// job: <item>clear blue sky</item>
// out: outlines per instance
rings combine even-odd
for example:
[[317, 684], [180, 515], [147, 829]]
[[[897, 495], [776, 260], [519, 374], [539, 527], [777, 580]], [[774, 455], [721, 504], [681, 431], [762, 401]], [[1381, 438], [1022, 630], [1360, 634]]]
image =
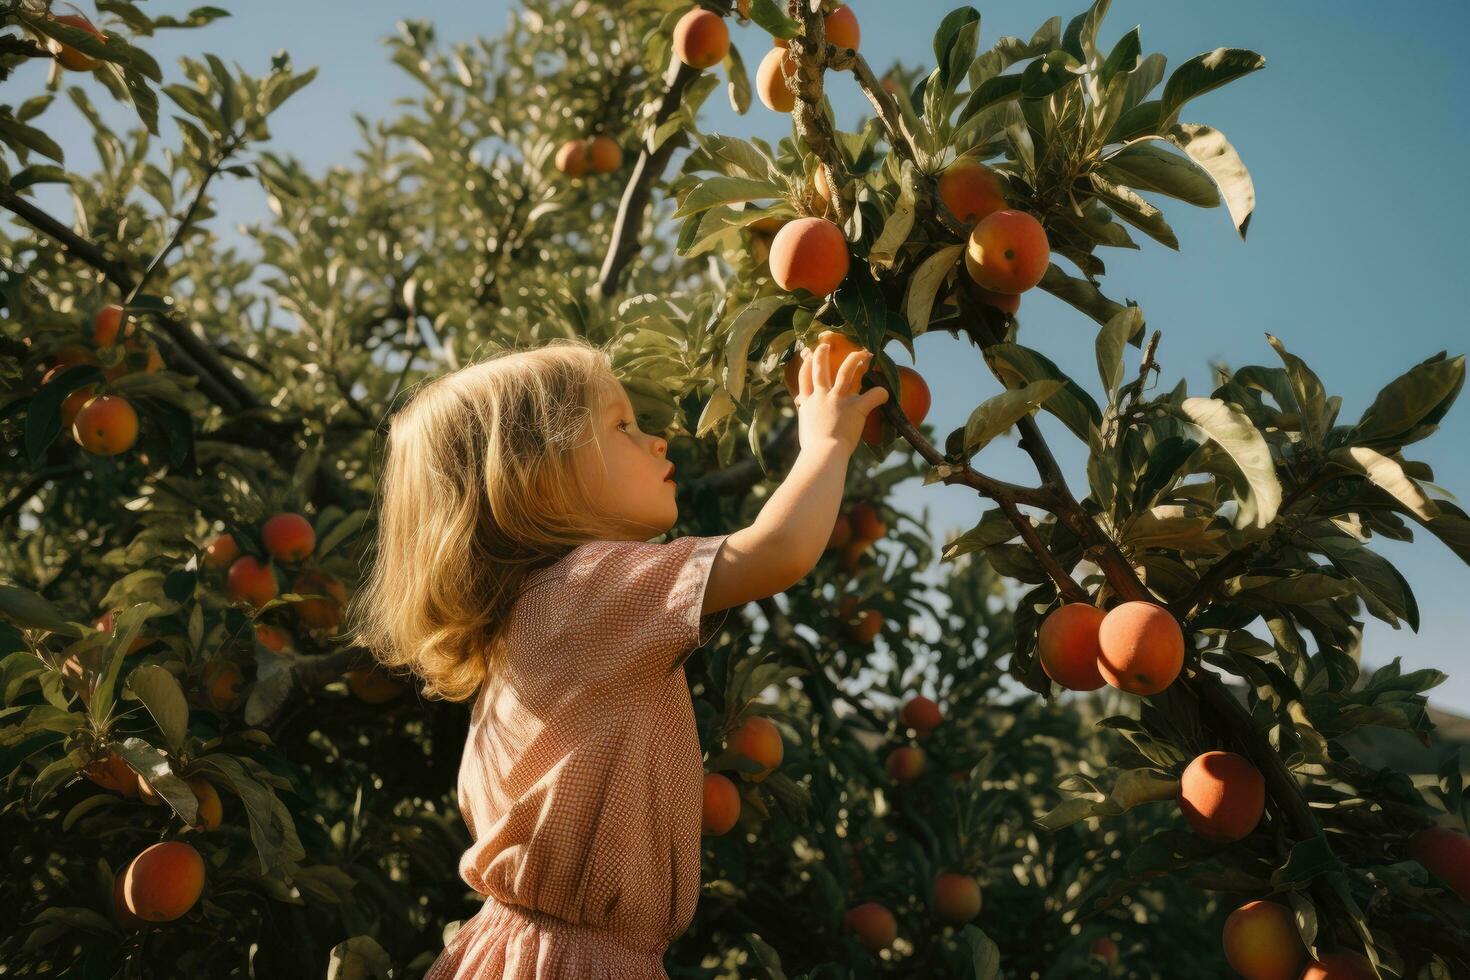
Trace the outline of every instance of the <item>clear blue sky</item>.
[[[1255, 178], [1257, 205], [1247, 243], [1237, 238], [1224, 208], [1204, 210], [1156, 197], [1181, 240], [1178, 254], [1136, 233], [1142, 251], [1100, 250], [1110, 269], [1103, 286], [1110, 297], [1139, 301], [1152, 327], [1165, 332], [1160, 354], [1168, 384], [1183, 375], [1194, 393], [1207, 394], [1210, 362], [1278, 364], [1262, 335], [1269, 330], [1315, 369], [1330, 392], [1344, 396], [1341, 420], [1355, 420], [1382, 384], [1433, 352], [1470, 350], [1470, 278], [1458, 269], [1460, 233], [1470, 221], [1462, 174], [1470, 152], [1470, 70], [1460, 45], [1470, 33], [1470, 6], [1458, 0], [1428, 0], [1397, 10], [1371, 0], [1237, 0], [1228, 4], [1115, 0], [1100, 35], [1104, 49], [1137, 24], [1145, 52], [1161, 51], [1172, 67], [1218, 45], [1253, 49], [1267, 58], [1265, 69], [1189, 103], [1182, 118], [1223, 130]], [[274, 145], [315, 169], [349, 161], [357, 140], [352, 115], [392, 116], [394, 99], [414, 93], [410, 79], [388, 63], [382, 41], [405, 15], [431, 19], [442, 41], [502, 32], [511, 6], [504, 0], [468, 4], [446, 0], [252, 0], [225, 4], [235, 15], [200, 31], [164, 32], [148, 45], [173, 81], [179, 55], [208, 50], [261, 75], [272, 53], [285, 48], [298, 67], [319, 66], [319, 77], [272, 118]], [[1424, 622], [1418, 635], [1369, 620], [1364, 660], [1376, 666], [1402, 654], [1406, 669], [1435, 665], [1451, 676], [1430, 700], [1452, 710], [1470, 712], [1470, 671], [1462, 667], [1470, 622], [1470, 572], [1437, 540], [1421, 531], [1414, 546], [1379, 540], [1374, 546], [1402, 568], [1419, 599]], [[879, 71], [895, 60], [930, 63], [932, 28], [955, 3], [853, 0], [863, 26], [863, 51]], [[919, 364], [936, 396], [930, 419], [942, 437], [993, 387], [968, 347], [944, 334], [918, 339]], [[1092, 321], [1036, 290], [1021, 307], [1022, 340], [1049, 353], [1080, 382], [1096, 390]], [[1464, 398], [1442, 422], [1442, 431], [1409, 451], [1434, 466], [1437, 484], [1470, 495], [1470, 411]], [[897, 504], [916, 513], [925, 507], [935, 535], [971, 527], [980, 509], [969, 491], [914, 485], [899, 490]], [[1087, 6], [994, 0], [983, 4], [982, 49], [1004, 34], [1028, 37], [1048, 15], [1069, 18]], [[706, 101], [704, 129], [774, 139], [789, 132], [789, 121], [756, 104], [745, 118], [731, 112], [720, 91]], [[229, 240], [234, 223], [268, 218], [262, 193], [239, 181], [221, 187], [219, 231]], [[998, 477], [1031, 481], [1034, 474], [1011, 442], [988, 447], [977, 465]], [[840, 125], [851, 129], [867, 106], [848, 78], [829, 87]], [[79, 117], [75, 131], [61, 134], [70, 169], [86, 172], [95, 160]], [[1065, 431], [1043, 414], [1042, 423], [1080, 488], [1082, 455]], [[748, 65], [756, 64], [768, 41], [753, 25], [733, 32]], [[19, 96], [40, 90], [44, 70], [28, 64], [9, 86]], [[182, 13], [196, 3], [154, 0], [150, 14]], [[172, 122], [164, 121], [165, 142], [175, 143]], [[125, 111], [109, 116], [126, 127]]]

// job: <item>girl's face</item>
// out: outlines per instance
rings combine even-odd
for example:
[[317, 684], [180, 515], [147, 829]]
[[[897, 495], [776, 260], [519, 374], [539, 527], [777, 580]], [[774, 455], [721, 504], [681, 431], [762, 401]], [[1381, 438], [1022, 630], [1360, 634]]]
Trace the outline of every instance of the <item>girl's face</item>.
[[663, 437], [641, 433], [625, 389], [618, 384], [600, 418], [593, 420], [597, 447], [601, 455], [601, 466], [594, 460], [590, 469], [598, 501], [605, 512], [625, 522], [630, 539], [643, 540], [666, 531], [677, 522], [676, 485], [667, 478], [673, 474], [667, 457], [667, 442]]

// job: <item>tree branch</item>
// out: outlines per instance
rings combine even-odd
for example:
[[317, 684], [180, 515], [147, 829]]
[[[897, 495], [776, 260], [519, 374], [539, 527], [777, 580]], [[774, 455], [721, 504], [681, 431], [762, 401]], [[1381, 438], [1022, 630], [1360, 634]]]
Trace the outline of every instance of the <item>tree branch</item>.
[[[676, 146], [682, 142], [681, 134], [672, 134], [655, 150], [650, 151], [648, 138], [644, 140], [617, 212], [610, 242], [594, 291], [602, 298], [609, 298], [617, 292], [624, 270], [640, 248], [640, 236], [653, 185], [659, 179]], [[650, 126], [650, 140], [679, 107], [684, 92], [700, 71], [684, 64], [673, 55], [666, 73], [667, 86]]]

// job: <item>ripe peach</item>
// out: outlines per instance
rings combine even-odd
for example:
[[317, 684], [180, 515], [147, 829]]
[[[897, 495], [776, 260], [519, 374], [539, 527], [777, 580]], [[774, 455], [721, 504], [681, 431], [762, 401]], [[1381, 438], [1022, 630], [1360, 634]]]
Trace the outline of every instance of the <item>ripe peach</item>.
[[794, 352], [787, 361], [783, 369], [783, 379], [786, 388], [793, 399], [799, 394], [800, 374], [802, 363], [802, 358], [799, 353]]
[[[102, 64], [101, 60], [85, 54], [72, 46], [54, 39], [48, 39], [48, 46], [56, 59], [65, 68], [75, 71], [93, 71]], [[100, 40], [105, 40], [105, 35], [84, 16], [79, 14], [52, 15], [53, 21], [86, 31]]]
[[860, 27], [856, 17], [850, 6], [843, 5], [836, 8], [823, 19], [827, 44], [833, 45], [839, 49], [849, 48], [855, 50], [860, 48]]
[[86, 450], [96, 455], [113, 456], [129, 450], [136, 443], [139, 425], [137, 414], [130, 403], [120, 396], [101, 395], [90, 398], [75, 416], [72, 431], [74, 440]]
[[700, 7], [689, 10], [677, 23], [672, 34], [674, 54], [687, 66], [698, 69], [705, 69], [717, 64], [727, 56], [730, 44], [729, 30], [722, 17]]
[[1300, 980], [1377, 980], [1370, 961], [1360, 954], [1350, 951], [1339, 951], [1323, 955], [1320, 960], [1313, 960], [1302, 974]]
[[[910, 423], [917, 427], [927, 415], [932, 402], [931, 393], [920, 372], [902, 365], [898, 370], [899, 381], [897, 399], [900, 410]], [[881, 441], [883, 417], [880, 411], [874, 410], [867, 415], [861, 438], [870, 445], [879, 445]]]
[[386, 671], [376, 667], [363, 671], [348, 671], [343, 675], [353, 695], [363, 702], [369, 704], [381, 704], [397, 698], [406, 689], [405, 685]]
[[871, 952], [878, 952], [892, 944], [897, 936], [897, 923], [891, 912], [884, 906], [876, 902], [866, 902], [851, 909], [844, 915], [843, 924], [854, 931], [860, 943]]
[[1116, 607], [1107, 613], [1099, 630], [1100, 657], [1097, 665], [1105, 680], [1113, 686], [1133, 694], [1146, 696], [1160, 693], [1173, 682], [1182, 668], [1184, 649], [1182, 632], [1178, 623], [1164, 608], [1148, 601], [1129, 601]]
[[590, 151], [586, 141], [579, 139], [572, 139], [563, 143], [556, 154], [554, 164], [557, 170], [573, 178], [582, 177], [590, 167]]
[[164, 841], [150, 846], [135, 857], [124, 872], [122, 894], [126, 909], [138, 918], [152, 922], [172, 921], [181, 917], [198, 901], [205, 883], [205, 865], [202, 857], [190, 844], [176, 841]]
[[864, 555], [869, 551], [873, 542], [869, 540], [854, 537], [842, 550], [841, 566], [846, 573], [851, 575], [856, 573]]
[[137, 777], [137, 794], [140, 801], [148, 806], [162, 806], [165, 802], [162, 796], [154, 789], [149, 781], [140, 773]]
[[217, 569], [227, 567], [239, 556], [239, 548], [232, 535], [228, 533], [224, 533], [215, 537], [205, 549], [203, 563], [208, 567]]
[[850, 263], [848, 244], [840, 228], [834, 223], [823, 218], [807, 217], [794, 220], [783, 226], [773, 239], [769, 259], [773, 280], [783, 290], [805, 289], [817, 296], [824, 296], [836, 289], [847, 275]]
[[853, 642], [866, 645], [871, 644], [883, 627], [884, 619], [881, 613], [876, 610], [868, 609], [859, 610], [857, 596], [847, 595], [843, 599], [839, 609], [839, 618], [843, 621], [843, 631]]
[[911, 746], [902, 746], [890, 753], [885, 760], [885, 768], [890, 778], [899, 783], [907, 783], [916, 780], [923, 771], [926, 757], [923, 749]]
[[230, 661], [217, 659], [207, 662], [201, 674], [202, 699], [207, 707], [220, 712], [227, 712], [233, 709], [239, 700], [243, 676], [238, 666]]
[[298, 602], [295, 607], [298, 618], [311, 629], [334, 630], [340, 623], [342, 603], [346, 601], [345, 587], [333, 576], [324, 572], [305, 572], [297, 577], [291, 590], [302, 595], [312, 594], [328, 596], [326, 599], [308, 599]]
[[1117, 945], [1111, 938], [1104, 936], [1095, 940], [1089, 950], [1089, 955], [1099, 959], [1109, 966], [1116, 966], [1119, 961], [1119, 950]]
[[1047, 271], [1050, 258], [1050, 249], [1045, 230], [1037, 219], [1023, 211], [1004, 209], [992, 213], [980, 221], [970, 233], [965, 256], [966, 267], [972, 279], [985, 289], [1005, 293], [1020, 293], [1035, 286]]
[[998, 173], [974, 158], [962, 156], [947, 168], [938, 179], [937, 188], [940, 199], [957, 220], [966, 225], [975, 223], [1008, 206], [1004, 194], [1004, 185]]
[[738, 791], [734, 783], [726, 776], [716, 773], [706, 773], [703, 780], [702, 832], [712, 835], [723, 835], [733, 828], [739, 817], [741, 803]]
[[852, 540], [852, 530], [851, 523], [847, 515], [839, 513], [836, 518], [825, 550], [831, 550], [843, 548]]
[[[62, 400], [62, 429], [72, 429], [72, 423], [76, 421], [76, 415], [91, 399], [97, 393], [96, 386], [88, 385], [83, 388], [78, 388]], [[46, 385], [65, 368], [67, 364], [58, 364], [41, 377], [41, 384]]]
[[120, 928], [136, 928], [146, 925], [144, 921], [131, 913], [127, 908], [123, 894], [124, 876], [121, 872], [114, 876], [114, 882], [112, 898], [112, 912], [114, 921]]
[[1280, 903], [1267, 900], [1258, 900], [1245, 903], [1228, 916], [1222, 934], [1222, 945], [1227, 962], [1238, 973], [1249, 980], [1297, 980], [1309, 956], [1297, 930], [1290, 908]]
[[229, 567], [226, 580], [226, 593], [232, 601], [246, 600], [256, 607], [264, 605], [278, 594], [276, 579], [269, 565], [263, 564], [251, 555], [245, 555], [234, 561]]
[[101, 787], [117, 792], [123, 796], [130, 798], [137, 795], [138, 789], [136, 774], [121, 757], [114, 752], [110, 752], [107, 758], [94, 762], [83, 769], [83, 774], [90, 780]]
[[872, 505], [864, 501], [860, 501], [853, 506], [850, 517], [855, 538], [871, 541], [881, 538], [886, 534], [886, 525]]
[[980, 912], [982, 898], [978, 882], [972, 876], [946, 871], [937, 876], [933, 884], [933, 902], [935, 910], [942, 918], [954, 923], [961, 923], [971, 921]]
[[589, 166], [591, 171], [597, 173], [609, 173], [617, 171], [621, 167], [623, 158], [623, 151], [616, 141], [605, 135], [600, 135], [593, 138], [589, 144]]
[[1433, 826], [1419, 832], [1410, 840], [1409, 855], [1424, 866], [1431, 874], [1445, 883], [1463, 902], [1470, 903], [1470, 836], [1454, 828]]
[[155, 373], [165, 367], [165, 363], [162, 358], [156, 345], [150, 343], [147, 348], [147, 361], [144, 369], [145, 373]]
[[981, 302], [1013, 315], [1018, 312], [1021, 299], [1020, 294], [997, 293], [977, 286], [977, 291]]
[[257, 641], [274, 652], [280, 653], [293, 645], [289, 633], [278, 627], [258, 622], [255, 627], [255, 634]]
[[305, 517], [295, 513], [278, 513], [267, 520], [262, 527], [262, 540], [267, 550], [276, 561], [286, 563], [297, 563], [311, 555], [315, 545], [315, 532]]
[[213, 830], [218, 828], [222, 821], [222, 802], [217, 790], [208, 780], [200, 776], [187, 778], [186, 783], [193, 791], [198, 801], [196, 816], [196, 826], [204, 830]]
[[919, 738], [927, 737], [943, 720], [943, 716], [937, 704], [933, 700], [921, 695], [912, 698], [901, 707], [899, 718], [901, 723], [914, 730]]
[[[851, 353], [866, 353], [866, 349], [857, 344], [854, 340], [836, 331], [824, 330], [818, 336], [817, 345], [827, 344], [829, 348], [831, 370], [835, 381], [836, 373]], [[859, 394], [861, 387], [861, 378], [854, 378], [851, 384], [843, 393], [849, 395]], [[815, 355], [815, 347], [811, 355]]]
[[1207, 751], [1192, 760], [1182, 775], [1178, 797], [1179, 806], [1192, 828], [1200, 837], [1217, 842], [1232, 842], [1248, 836], [1258, 824], [1264, 811], [1265, 785], [1263, 776], [1249, 760], [1235, 752]]
[[134, 331], [130, 319], [124, 330], [125, 308], [117, 304], [108, 304], [100, 309], [95, 315], [93, 321], [92, 342], [95, 347], [106, 347], [117, 343], [121, 329], [123, 339], [129, 339]]
[[1105, 682], [1099, 670], [1099, 629], [1105, 615], [1103, 611], [1086, 603], [1072, 602], [1061, 606], [1048, 615], [1037, 632], [1037, 654], [1042, 667], [1047, 676], [1068, 690], [1089, 691], [1102, 687]]
[[789, 113], [794, 109], [796, 98], [795, 92], [787, 85], [786, 77], [794, 77], [796, 70], [795, 63], [789, 58], [787, 49], [780, 45], [776, 46], [764, 56], [757, 69], [755, 83], [756, 92], [761, 102], [768, 108], [776, 112]]
[[750, 717], [726, 738], [728, 748], [764, 766], [763, 771], [756, 773], [745, 773], [746, 777], [753, 782], [762, 782], [782, 761], [784, 754], [784, 745], [779, 729], [767, 718], [757, 715]]

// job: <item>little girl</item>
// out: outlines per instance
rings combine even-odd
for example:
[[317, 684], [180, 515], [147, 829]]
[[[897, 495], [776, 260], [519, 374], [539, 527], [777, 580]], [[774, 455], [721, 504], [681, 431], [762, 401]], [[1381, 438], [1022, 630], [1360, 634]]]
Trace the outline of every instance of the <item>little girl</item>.
[[872, 354], [859, 350], [836, 366], [825, 343], [802, 361], [798, 407], [800, 455], [751, 526], [726, 534], [647, 542], [676, 524], [675, 486], [665, 438], [641, 432], [606, 351], [580, 340], [557, 340], [541, 348], [504, 352], [423, 385], [392, 422], [381, 483], [381, 515], [374, 566], [354, 601], [354, 638], [387, 665], [420, 674], [426, 696], [474, 702], [458, 780], [458, 804], [473, 842], [459, 862], [460, 877], [486, 901], [449, 941], [425, 980], [664, 980], [663, 952], [691, 923], [700, 889], [703, 766], [683, 661], [719, 629], [729, 609], [792, 587], [817, 564], [837, 515], [847, 466], [869, 412], [889, 398], [885, 388], [858, 391]]

